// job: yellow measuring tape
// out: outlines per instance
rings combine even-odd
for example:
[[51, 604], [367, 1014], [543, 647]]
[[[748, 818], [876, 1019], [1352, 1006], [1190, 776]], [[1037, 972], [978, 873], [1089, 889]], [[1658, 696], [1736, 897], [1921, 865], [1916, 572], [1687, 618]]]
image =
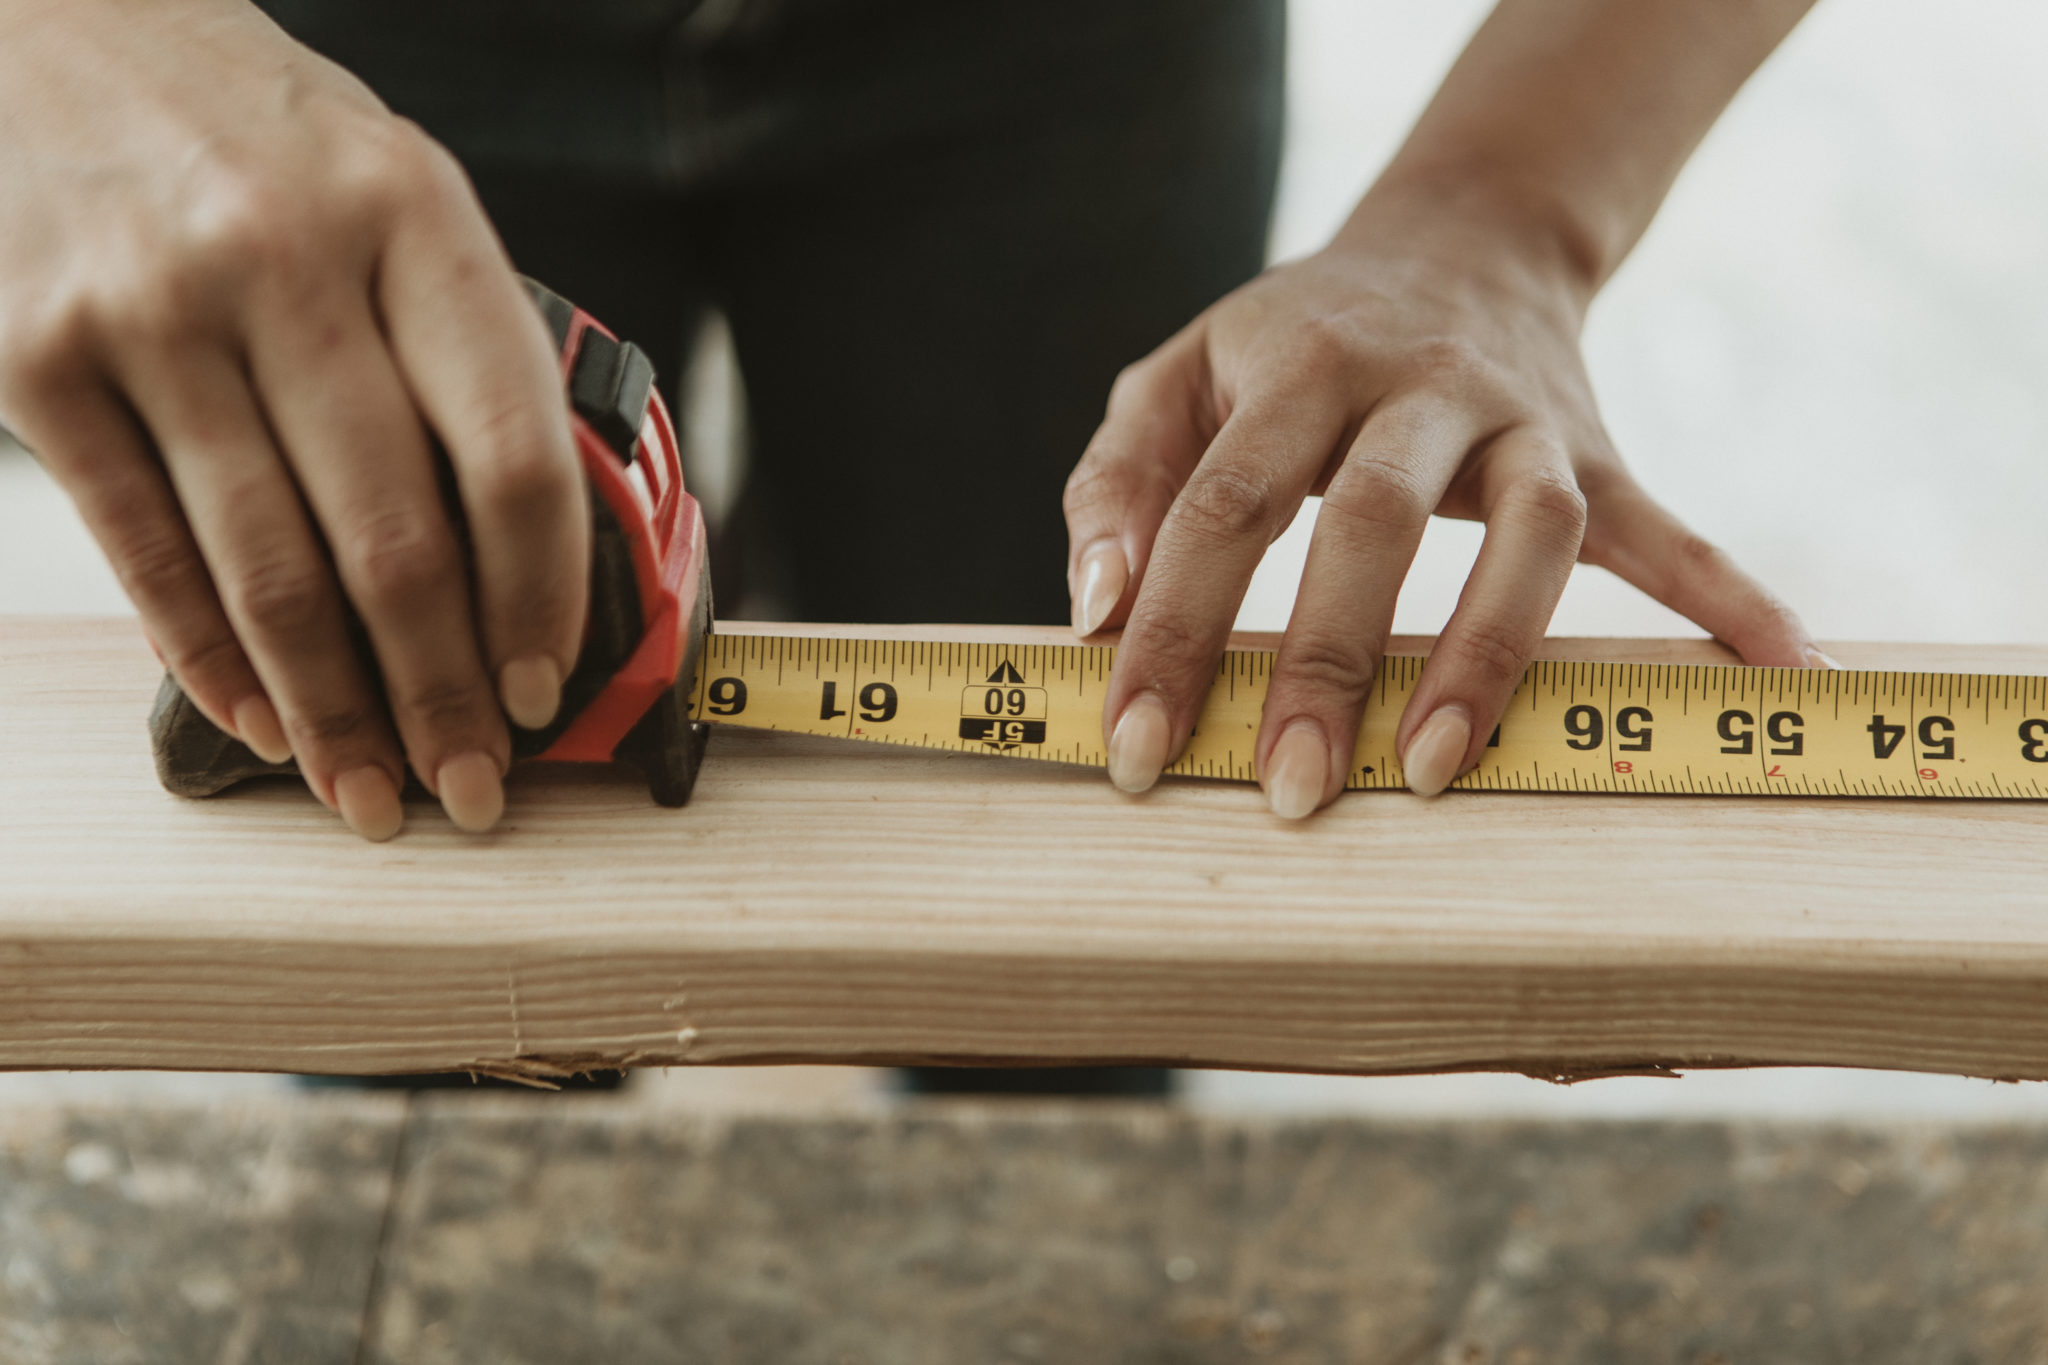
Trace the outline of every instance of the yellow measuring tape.
[[[1461, 789], [1681, 794], [2048, 799], [2048, 677], [1548, 661], [1532, 664], [1475, 770], [1454, 784]], [[1114, 648], [713, 634], [706, 639], [693, 692], [693, 716], [717, 723], [885, 743], [1096, 766], [1105, 764], [1101, 714]], [[1267, 650], [1226, 652], [1189, 744], [1169, 773], [1248, 781], [1273, 657]], [[1421, 673], [1421, 657], [1388, 656], [1371, 691], [1346, 787], [1390, 790], [1406, 786], [1393, 741], [1396, 725]]]

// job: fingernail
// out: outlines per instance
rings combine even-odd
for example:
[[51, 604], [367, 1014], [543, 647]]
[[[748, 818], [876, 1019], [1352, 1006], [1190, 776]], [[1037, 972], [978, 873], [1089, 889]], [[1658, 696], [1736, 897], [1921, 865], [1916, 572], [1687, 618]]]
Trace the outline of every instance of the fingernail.
[[1301, 819], [1313, 813], [1321, 804], [1327, 782], [1329, 766], [1328, 744], [1318, 729], [1311, 724], [1301, 723], [1289, 727], [1275, 744], [1266, 766], [1265, 785], [1272, 811], [1285, 819]]
[[1121, 547], [1113, 541], [1103, 541], [1086, 550], [1082, 558], [1072, 602], [1073, 628], [1078, 635], [1087, 636], [1099, 630], [1128, 585], [1129, 570]]
[[1155, 693], [1140, 693], [1129, 702], [1113, 729], [1108, 748], [1108, 773], [1113, 783], [1125, 792], [1137, 793], [1145, 791], [1155, 784], [1167, 761], [1169, 750], [1169, 720], [1165, 704]]
[[292, 758], [292, 751], [276, 711], [265, 696], [255, 695], [245, 699], [234, 708], [232, 716], [239, 739], [267, 764], [283, 764]]
[[436, 783], [444, 809], [457, 827], [467, 832], [480, 833], [488, 830], [501, 818], [504, 807], [504, 793], [501, 775], [496, 761], [484, 752], [471, 752], [446, 761], [438, 770]]
[[499, 695], [505, 711], [514, 724], [524, 729], [535, 730], [545, 727], [555, 718], [561, 699], [562, 673], [553, 659], [536, 655], [515, 660], [505, 665], [500, 674]]
[[1824, 652], [1817, 647], [1809, 646], [1806, 651], [1807, 666], [1811, 668], [1834, 670], [1840, 670], [1844, 667], [1829, 655]]
[[366, 840], [381, 842], [392, 838], [402, 825], [403, 815], [397, 787], [383, 768], [372, 765], [355, 769], [338, 777], [334, 785], [335, 800], [341, 816], [353, 831]]
[[1402, 760], [1408, 786], [1417, 794], [1431, 796], [1439, 793], [1458, 777], [1471, 736], [1471, 724], [1462, 713], [1452, 707], [1443, 707], [1429, 717], [1411, 739]]

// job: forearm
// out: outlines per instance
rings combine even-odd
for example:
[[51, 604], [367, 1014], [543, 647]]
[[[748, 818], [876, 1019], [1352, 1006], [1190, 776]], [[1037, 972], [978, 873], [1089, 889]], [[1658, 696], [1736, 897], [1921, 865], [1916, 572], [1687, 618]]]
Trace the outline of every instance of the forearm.
[[1554, 252], [1588, 297], [1611, 275], [1639, 239], [1690, 154], [1741, 86], [1812, 5], [1813, 0], [1502, 0], [1465, 50], [1397, 156], [1338, 237], [1370, 232], [1386, 200], [1426, 201], [1469, 210]]

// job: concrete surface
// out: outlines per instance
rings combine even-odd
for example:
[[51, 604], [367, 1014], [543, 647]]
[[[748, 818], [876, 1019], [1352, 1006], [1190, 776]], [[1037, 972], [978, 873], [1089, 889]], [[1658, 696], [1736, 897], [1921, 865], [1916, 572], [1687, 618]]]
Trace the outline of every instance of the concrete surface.
[[887, 1118], [664, 1120], [593, 1097], [533, 1106], [442, 1096], [404, 1108], [362, 1098], [318, 1105], [72, 1110], [0, 1121], [0, 1358], [23, 1365], [121, 1365], [146, 1361], [542, 1365], [771, 1360], [781, 1365], [956, 1365], [960, 1362], [1394, 1362], [1477, 1365], [1595, 1362], [2014, 1365], [2048, 1356], [2048, 1135], [2038, 1131], [1739, 1126], [1284, 1123], [1189, 1118], [1162, 1111], [925, 1106]]

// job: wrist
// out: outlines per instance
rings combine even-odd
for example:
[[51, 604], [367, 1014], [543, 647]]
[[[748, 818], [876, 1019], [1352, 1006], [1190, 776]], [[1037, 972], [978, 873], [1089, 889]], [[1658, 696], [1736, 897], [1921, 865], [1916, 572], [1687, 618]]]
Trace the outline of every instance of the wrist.
[[1607, 234], [1544, 181], [1475, 159], [1413, 163], [1399, 157], [1374, 184], [1332, 240], [1333, 250], [1382, 245], [1391, 237], [1426, 243], [1432, 255], [1453, 257], [1461, 266], [1502, 273], [1520, 285], [1546, 292], [1581, 318], [1616, 263], [1606, 244]]

